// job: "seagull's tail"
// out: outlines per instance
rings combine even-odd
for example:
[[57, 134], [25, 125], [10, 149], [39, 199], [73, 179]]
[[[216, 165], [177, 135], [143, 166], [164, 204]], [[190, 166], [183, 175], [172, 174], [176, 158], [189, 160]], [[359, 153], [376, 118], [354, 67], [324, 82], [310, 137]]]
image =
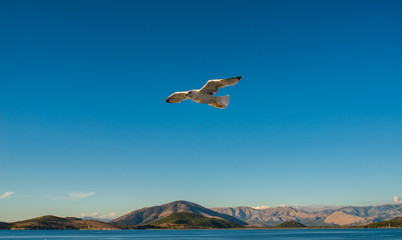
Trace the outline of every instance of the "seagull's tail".
[[226, 96], [222, 96], [216, 97], [215, 102], [216, 103], [212, 105], [212, 106], [223, 109], [227, 107], [229, 103], [230, 99], [230, 96], [228, 95]]

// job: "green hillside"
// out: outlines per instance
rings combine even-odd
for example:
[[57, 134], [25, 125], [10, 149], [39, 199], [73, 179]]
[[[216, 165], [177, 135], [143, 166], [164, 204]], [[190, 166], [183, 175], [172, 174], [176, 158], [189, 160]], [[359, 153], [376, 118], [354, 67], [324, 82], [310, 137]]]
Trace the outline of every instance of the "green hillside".
[[167, 217], [150, 223], [143, 227], [150, 228], [161, 228], [184, 229], [201, 229], [206, 228], [204, 229], [213, 228], [242, 228], [242, 226], [222, 219], [204, 217], [200, 215], [192, 213], [186, 212], [181, 212], [172, 214]]
[[302, 224], [297, 221], [293, 220], [288, 220], [290, 221], [286, 221], [276, 226], [276, 227], [281, 228], [301, 228], [306, 227], [306, 226]]
[[10, 224], [4, 222], [0, 222], [0, 229], [9, 229], [10, 228]]
[[401, 228], [402, 226], [402, 217], [398, 217], [391, 220], [382, 221], [374, 223], [369, 224], [363, 227], [367, 228], [390, 228], [388, 227]]

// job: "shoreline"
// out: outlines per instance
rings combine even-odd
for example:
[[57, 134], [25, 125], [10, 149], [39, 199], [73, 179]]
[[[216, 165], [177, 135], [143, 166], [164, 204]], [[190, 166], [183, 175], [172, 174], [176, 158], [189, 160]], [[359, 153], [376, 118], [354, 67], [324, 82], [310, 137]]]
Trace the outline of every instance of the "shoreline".
[[2, 231], [146, 231], [171, 230], [310, 230], [325, 229], [334, 230], [338, 229], [342, 230], [351, 229], [402, 229], [402, 227], [380, 227], [376, 228], [358, 227], [306, 227], [302, 228], [195, 228], [181, 229], [177, 228], [165, 229], [157, 229], [153, 228], [147, 229], [0, 229], [0, 233]]

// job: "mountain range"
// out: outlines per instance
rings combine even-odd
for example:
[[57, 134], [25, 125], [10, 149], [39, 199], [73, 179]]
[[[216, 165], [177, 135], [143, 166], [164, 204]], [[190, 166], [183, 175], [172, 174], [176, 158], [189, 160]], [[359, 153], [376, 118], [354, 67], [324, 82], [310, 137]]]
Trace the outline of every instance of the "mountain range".
[[188, 212], [207, 217], [223, 219], [239, 225], [250, 225], [260, 227], [276, 226], [286, 221], [295, 220], [306, 226], [358, 226], [390, 219], [402, 216], [402, 204], [391, 204], [376, 206], [369, 206], [357, 207], [353, 206], [329, 207], [324, 206], [320, 207], [315, 206], [311, 208], [305, 207], [301, 208], [291, 207], [273, 207], [262, 209], [257, 209], [249, 207], [233, 207], [215, 208], [209, 209], [188, 201], [176, 201], [164, 205], [144, 208], [130, 212], [110, 222], [110, 223], [120, 225], [131, 225], [146, 224], [163, 218], [178, 212]]
[[354, 206], [340, 207], [317, 209], [315, 211], [290, 207], [276, 207], [261, 209], [256, 209], [249, 207], [239, 207], [213, 208], [211, 209], [217, 212], [235, 217], [252, 225], [261, 226], [274, 226], [286, 221], [295, 220], [307, 226], [330, 226], [361, 225], [391, 219], [397, 217], [402, 216], [402, 204], [386, 204], [388, 205], [355, 207]]
[[291, 207], [267, 207], [269, 208], [234, 207], [215, 208], [209, 209], [192, 202], [184, 201], [175, 201], [164, 205], [142, 208], [128, 213], [107, 223], [94, 220], [89, 220], [71, 217], [63, 218], [50, 215], [32, 219], [11, 223], [0, 222], [0, 229], [110, 229], [133, 228], [147, 228], [147, 226], [162, 228], [170, 227], [177, 228], [205, 228], [222, 226], [231, 227], [239, 226], [242, 227], [272, 227], [277, 226], [285, 222], [285, 225], [295, 226], [295, 220], [302, 225], [309, 226], [361, 226], [386, 220], [402, 217], [402, 204], [390, 204], [375, 206], [370, 206], [356, 207], [352, 206], [342, 207], [303, 208]]

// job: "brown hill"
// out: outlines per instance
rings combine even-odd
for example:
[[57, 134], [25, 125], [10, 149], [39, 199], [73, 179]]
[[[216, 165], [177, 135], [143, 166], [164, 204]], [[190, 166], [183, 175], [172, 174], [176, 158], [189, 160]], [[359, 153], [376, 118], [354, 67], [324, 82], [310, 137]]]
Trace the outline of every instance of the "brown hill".
[[325, 223], [333, 223], [339, 225], [360, 225], [368, 222], [367, 221], [365, 218], [348, 214], [341, 211], [336, 211], [330, 215], [325, 219]]
[[48, 215], [40, 217], [16, 222], [11, 224], [11, 229], [16, 230], [29, 230], [52, 229], [63, 230], [68, 229], [91, 230], [104, 230], [121, 229], [116, 226], [111, 224], [94, 220], [85, 220], [78, 218], [69, 217], [65, 218]]
[[205, 208], [197, 204], [191, 202], [185, 201], [176, 201], [164, 205], [144, 208], [131, 212], [116, 219], [110, 222], [117, 225], [123, 225], [127, 226], [132, 225], [144, 224], [164, 218], [174, 213], [183, 212], [187, 212], [197, 214], [206, 217], [212, 217], [225, 220], [237, 224], [242, 225], [246, 225], [248, 224], [236, 218], [223, 214], [214, 211], [210, 209]]

